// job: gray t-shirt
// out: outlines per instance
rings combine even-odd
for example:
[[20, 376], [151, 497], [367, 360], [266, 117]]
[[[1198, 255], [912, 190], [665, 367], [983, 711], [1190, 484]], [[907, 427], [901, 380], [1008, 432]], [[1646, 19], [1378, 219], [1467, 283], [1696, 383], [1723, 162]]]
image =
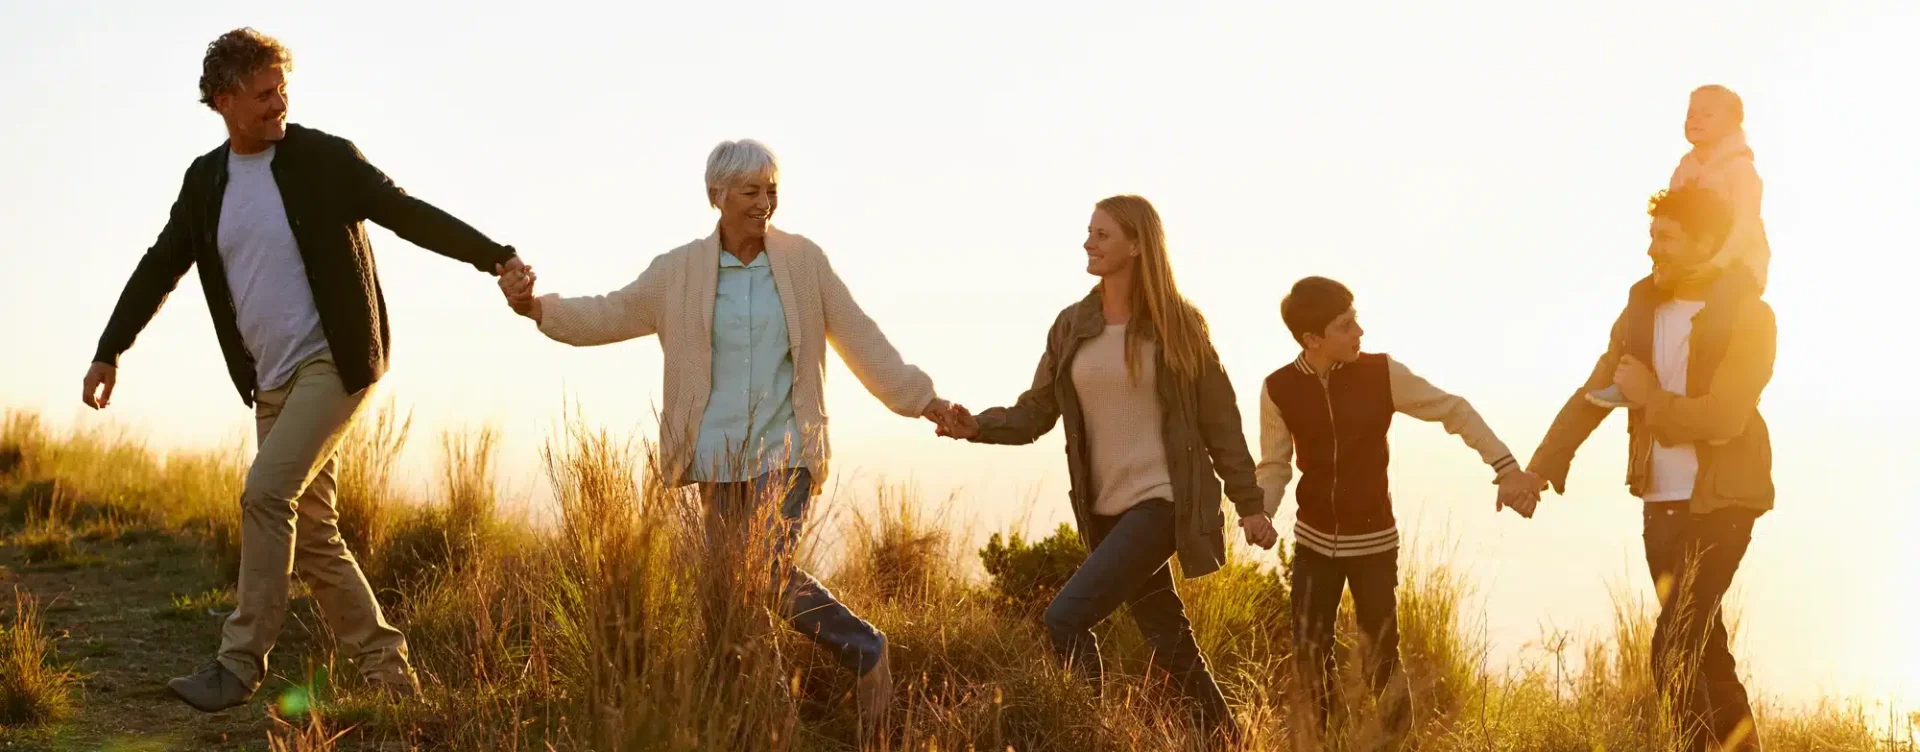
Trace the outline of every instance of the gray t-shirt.
[[218, 247], [237, 312], [237, 322], [244, 344], [256, 362], [257, 389], [267, 392], [285, 385], [299, 363], [329, 351], [307, 276], [271, 166], [276, 147], [272, 147], [253, 156], [229, 153], [227, 183], [219, 217]]

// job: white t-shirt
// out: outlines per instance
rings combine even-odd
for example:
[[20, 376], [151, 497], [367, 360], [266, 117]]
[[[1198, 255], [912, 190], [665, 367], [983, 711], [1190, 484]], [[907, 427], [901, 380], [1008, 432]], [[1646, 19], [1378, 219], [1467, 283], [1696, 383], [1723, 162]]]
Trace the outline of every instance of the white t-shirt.
[[301, 362], [329, 351], [308, 278], [270, 165], [277, 147], [272, 147], [254, 155], [228, 154], [228, 178], [219, 215], [217, 244], [236, 310], [238, 326], [243, 342], [255, 361], [257, 390], [268, 391], [283, 386]]
[[[1672, 300], [1656, 309], [1653, 344], [1654, 369], [1664, 390], [1679, 395], [1687, 394], [1689, 349], [1693, 318], [1705, 307], [1705, 301]], [[1670, 502], [1686, 500], [1692, 498], [1698, 471], [1698, 459], [1694, 443], [1685, 443], [1678, 446], [1666, 446], [1654, 440], [1652, 448], [1651, 483], [1644, 497], [1646, 502]]]

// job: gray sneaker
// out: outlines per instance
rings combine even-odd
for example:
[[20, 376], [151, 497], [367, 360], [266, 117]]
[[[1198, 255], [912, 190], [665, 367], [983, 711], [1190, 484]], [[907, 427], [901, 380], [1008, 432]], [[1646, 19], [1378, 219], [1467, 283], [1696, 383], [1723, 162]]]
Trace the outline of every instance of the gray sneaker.
[[216, 660], [193, 675], [171, 679], [166, 686], [179, 698], [196, 709], [208, 713], [215, 713], [245, 704], [255, 692]]
[[1603, 389], [1585, 393], [1585, 397], [1590, 403], [1610, 410], [1620, 408], [1633, 408], [1638, 406], [1626, 399], [1617, 385], [1610, 385]]

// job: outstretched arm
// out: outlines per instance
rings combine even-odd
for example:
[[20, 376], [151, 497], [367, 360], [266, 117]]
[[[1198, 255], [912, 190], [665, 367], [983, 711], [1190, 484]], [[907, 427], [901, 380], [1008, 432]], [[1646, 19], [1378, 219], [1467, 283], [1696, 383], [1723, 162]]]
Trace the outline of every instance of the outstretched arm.
[[508, 303], [516, 312], [533, 319], [542, 333], [553, 340], [576, 346], [597, 346], [655, 334], [669, 280], [667, 271], [668, 255], [655, 258], [634, 282], [604, 295], [567, 297], [552, 294], [533, 297], [534, 276], [530, 268], [504, 271], [499, 283]]
[[422, 200], [408, 194], [368, 161], [352, 142], [342, 140], [345, 153], [339, 157], [347, 172], [358, 218], [372, 221], [392, 231], [403, 239], [428, 250], [470, 264], [481, 271], [492, 273], [501, 265], [514, 266], [516, 253], [513, 248], [496, 243], [475, 228]]
[[1609, 410], [1592, 404], [1584, 397], [1588, 392], [1604, 388], [1613, 383], [1615, 368], [1624, 354], [1624, 342], [1627, 314], [1624, 309], [1611, 329], [1607, 350], [1598, 359], [1589, 377], [1564, 404], [1529, 461], [1526, 468], [1549, 483], [1558, 492], [1564, 494], [1567, 475], [1575, 452], [1608, 415]]
[[1498, 490], [1495, 511], [1511, 506], [1524, 517], [1532, 517], [1543, 483], [1542, 479], [1522, 469], [1507, 447], [1466, 399], [1443, 391], [1410, 371], [1405, 365], [1389, 358], [1390, 388], [1397, 411], [1425, 421], [1439, 423], [1450, 433], [1459, 437], [1493, 469]]
[[1506, 446], [1465, 398], [1444, 391], [1412, 372], [1402, 363], [1389, 358], [1388, 363], [1393, 404], [1396, 411], [1424, 421], [1440, 423], [1447, 432], [1459, 437], [1493, 469], [1497, 477], [1519, 470], [1519, 465]]
[[920, 369], [905, 362], [878, 327], [863, 311], [825, 257], [817, 248], [808, 248], [817, 267], [824, 311], [827, 339], [865, 388], [896, 414], [909, 417], [930, 416], [931, 408], [940, 408], [931, 379]]
[[83, 384], [83, 403], [95, 409], [105, 408], [110, 400], [116, 378], [118, 358], [129, 348], [195, 261], [188, 239], [187, 178], [183, 178], [183, 184], [170, 210], [168, 220], [154, 243], [143, 255], [125, 286], [100, 338]]
[[1039, 362], [1030, 388], [1021, 395], [1013, 406], [991, 408], [981, 413], [975, 421], [968, 421], [963, 430], [949, 434], [978, 443], [1001, 444], [1029, 444], [1049, 432], [1058, 420], [1060, 413], [1054, 389], [1055, 363], [1057, 356], [1050, 345]]

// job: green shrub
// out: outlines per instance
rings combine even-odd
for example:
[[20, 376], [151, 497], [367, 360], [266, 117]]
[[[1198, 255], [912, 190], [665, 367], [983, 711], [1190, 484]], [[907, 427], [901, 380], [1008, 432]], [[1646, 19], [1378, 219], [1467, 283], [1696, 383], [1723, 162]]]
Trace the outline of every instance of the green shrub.
[[1036, 612], [1046, 606], [1066, 583], [1087, 556], [1087, 550], [1074, 528], [1063, 522], [1050, 536], [1030, 544], [1016, 531], [1005, 538], [999, 533], [993, 534], [979, 555], [990, 580], [992, 590], [1000, 605], [1024, 612]]
[[161, 613], [166, 618], [182, 621], [204, 621], [212, 618], [218, 613], [231, 611], [235, 605], [232, 589], [221, 588], [190, 595], [171, 595], [169, 607]]

